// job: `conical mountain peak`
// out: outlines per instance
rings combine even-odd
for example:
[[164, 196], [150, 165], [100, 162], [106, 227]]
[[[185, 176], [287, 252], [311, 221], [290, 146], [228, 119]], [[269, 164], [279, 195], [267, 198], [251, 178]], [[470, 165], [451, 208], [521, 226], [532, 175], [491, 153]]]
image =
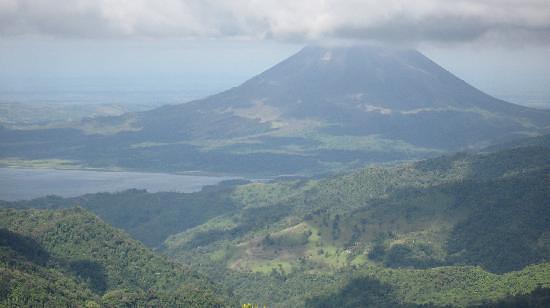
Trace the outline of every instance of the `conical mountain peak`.
[[[308, 46], [292, 56], [236, 87], [201, 100], [113, 118], [92, 119], [82, 125], [84, 132], [109, 132], [109, 136], [95, 136], [92, 143], [82, 145], [79, 140], [90, 140], [89, 136], [64, 143], [70, 153], [77, 149], [85, 149], [63, 157], [80, 161], [88, 160], [93, 166], [114, 161], [124, 167], [146, 164], [152, 168], [173, 170], [203, 170], [229, 172], [248, 172], [287, 173], [324, 171], [334, 168], [347, 168], [373, 162], [420, 158], [444, 151], [480, 147], [498, 142], [547, 132], [550, 125], [550, 114], [504, 102], [477, 90], [415, 50], [378, 46], [357, 45], [353, 46]], [[10, 136], [5, 130], [4, 140], [16, 140], [24, 145], [40, 143], [40, 148], [29, 147], [28, 158], [49, 158], [61, 148], [54, 138], [44, 150], [42, 133]], [[4, 146], [4, 152], [15, 157], [26, 157], [19, 146]], [[108, 153], [120, 153], [115, 158]]]
[[[353, 111], [357, 109], [381, 108], [397, 112], [412, 112], [416, 110], [430, 108], [457, 109], [478, 108], [494, 110], [499, 108], [497, 100], [470, 86], [417, 51], [409, 49], [365, 45], [328, 47], [312, 45], [304, 48], [299, 52], [234, 89], [213, 97], [216, 105], [245, 106], [259, 101], [279, 109], [282, 114], [297, 117], [311, 116], [324, 118], [326, 114], [330, 115], [336, 108], [342, 112]], [[508, 104], [502, 102], [502, 108], [509, 108]]]

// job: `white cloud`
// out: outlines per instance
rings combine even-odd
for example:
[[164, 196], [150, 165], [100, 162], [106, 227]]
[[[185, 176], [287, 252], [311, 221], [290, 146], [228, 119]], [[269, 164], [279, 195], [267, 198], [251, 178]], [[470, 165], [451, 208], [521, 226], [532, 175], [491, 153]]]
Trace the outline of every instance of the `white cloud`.
[[34, 34], [57, 37], [152, 37], [205, 38], [231, 37], [305, 41], [310, 40], [350, 39], [412, 43], [425, 42], [468, 42], [486, 40], [503, 43], [550, 44], [550, 2], [545, 0], [320, 0], [107, 0], [0, 0], [0, 34], [5, 36]]

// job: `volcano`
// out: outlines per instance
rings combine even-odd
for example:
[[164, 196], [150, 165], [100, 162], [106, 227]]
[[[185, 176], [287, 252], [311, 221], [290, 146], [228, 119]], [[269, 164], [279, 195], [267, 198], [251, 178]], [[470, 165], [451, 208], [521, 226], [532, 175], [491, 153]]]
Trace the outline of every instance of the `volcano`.
[[[35, 158], [63, 158], [93, 165], [112, 165], [132, 169], [145, 169], [179, 171], [194, 170], [246, 173], [311, 173], [355, 167], [374, 162], [385, 162], [423, 158], [444, 152], [478, 148], [516, 138], [547, 133], [550, 127], [550, 112], [515, 105], [492, 97], [469, 85], [415, 50], [360, 45], [341, 47], [310, 46], [239, 86], [209, 97], [183, 104], [166, 106], [149, 111], [114, 117], [89, 119], [70, 128], [58, 128], [56, 132], [2, 130], [3, 136], [18, 134], [15, 144], [36, 140], [38, 134], [44, 147], [38, 151], [28, 146], [2, 143], [2, 155], [28, 158], [31, 150]], [[59, 140], [50, 138], [69, 129], [72, 137]]]

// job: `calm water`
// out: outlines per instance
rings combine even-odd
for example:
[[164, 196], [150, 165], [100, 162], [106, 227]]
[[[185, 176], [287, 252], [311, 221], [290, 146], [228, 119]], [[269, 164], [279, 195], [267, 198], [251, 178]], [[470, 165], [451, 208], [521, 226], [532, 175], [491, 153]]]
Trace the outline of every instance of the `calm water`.
[[156, 173], [124, 172], [113, 172], [78, 170], [32, 169], [6, 168], [0, 168], [0, 200], [12, 200], [29, 199], [49, 195], [57, 195], [67, 197], [77, 196], [87, 193], [120, 191], [132, 188], [146, 189], [150, 192], [166, 191], [189, 192], [200, 191], [204, 185], [213, 185], [225, 180], [232, 179], [232, 177], [209, 176], [179, 175]]

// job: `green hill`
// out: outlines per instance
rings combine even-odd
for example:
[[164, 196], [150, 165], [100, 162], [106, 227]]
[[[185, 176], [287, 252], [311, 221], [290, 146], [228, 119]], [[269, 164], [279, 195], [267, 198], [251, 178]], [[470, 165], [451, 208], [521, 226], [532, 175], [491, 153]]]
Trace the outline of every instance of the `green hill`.
[[[303, 306], [323, 307], [342, 306], [404, 307], [415, 306], [497, 306], [531, 303], [547, 303], [550, 278], [550, 150], [543, 137], [526, 142], [490, 149], [483, 153], [462, 153], [396, 166], [372, 166], [350, 173], [315, 179], [282, 179], [271, 182], [211, 188], [202, 192], [189, 194], [148, 193], [134, 190], [116, 194], [94, 194], [72, 199], [50, 197], [31, 201], [2, 203], [2, 207], [67, 207], [79, 203], [153, 247], [162, 247], [162, 252], [216, 281], [232, 292], [240, 302], [264, 303], [274, 307]], [[157, 285], [157, 291], [167, 286]]]
[[[308, 299], [304, 305], [309, 307], [454, 307], [477, 306], [514, 307], [544, 307], [550, 303], [550, 264], [546, 263], [527, 267], [521, 271], [498, 275], [488, 273], [477, 267], [454, 266], [450, 267], [440, 267], [422, 270], [369, 268], [346, 273], [346, 277], [335, 284], [331, 290], [319, 296]], [[518, 305], [511, 305], [516, 301]]]
[[[480, 266], [474, 271], [481, 274], [463, 284], [482, 283], [488, 276], [487, 286], [496, 286], [505, 273], [521, 270], [532, 264], [540, 264], [540, 283], [547, 287], [550, 282], [547, 260], [550, 253], [550, 149], [542, 147], [524, 147], [486, 154], [459, 154], [396, 167], [371, 167], [354, 173], [321, 180], [289, 181], [270, 184], [251, 184], [238, 187], [232, 197], [243, 205], [240, 211], [215, 218], [207, 223], [171, 237], [166, 242], [168, 253], [191, 265], [198, 264], [215, 279], [227, 279], [230, 285], [242, 285], [242, 280], [253, 279], [261, 281], [270, 287], [253, 289], [250, 285], [234, 291], [246, 300], [256, 298], [285, 305], [314, 294], [314, 288], [321, 294], [334, 290], [328, 286], [335, 281], [347, 280], [347, 274], [338, 274], [349, 269], [393, 269], [383, 274], [408, 273], [402, 269], [418, 269], [420, 274], [445, 265], [450, 271], [448, 283], [464, 279], [451, 273], [470, 269], [466, 266]], [[443, 283], [442, 288], [457, 293], [456, 303], [475, 304], [474, 289], [458, 292], [462, 287]], [[511, 286], [481, 292], [478, 299], [496, 300], [518, 292]], [[443, 293], [434, 292], [424, 299], [395, 297], [405, 303], [418, 304], [436, 301]], [[521, 285], [521, 295], [532, 291], [539, 285], [530, 283], [522, 273], [514, 283]], [[326, 279], [326, 275], [340, 278], [328, 278], [331, 282], [317, 283]], [[273, 296], [273, 288], [280, 291], [278, 298]], [[282, 283], [293, 285], [294, 290], [284, 287]], [[297, 288], [302, 294], [292, 295]], [[438, 304], [452, 304], [442, 300]], [[376, 274], [374, 279], [384, 279]], [[281, 281], [274, 277], [286, 277]], [[392, 287], [399, 282], [391, 281]]]
[[99, 298], [86, 284], [56, 268], [48, 267], [47, 263], [51, 260], [49, 254], [33, 239], [2, 228], [0, 232], [0, 258], [1, 262], [0, 271], [2, 294], [0, 300], [0, 306], [28, 306], [32, 305], [59, 306], [68, 306], [72, 304], [82, 304], [88, 301], [97, 301]]
[[217, 189], [216, 193], [212, 193], [208, 188], [201, 192], [190, 194], [170, 192], [148, 193], [144, 190], [138, 190], [134, 189], [115, 193], [104, 193], [88, 194], [73, 198], [63, 198], [56, 196], [49, 196], [35, 199], [12, 202], [0, 201], [0, 207], [6, 207], [22, 209], [34, 208], [39, 209], [53, 209], [70, 208], [78, 205], [92, 212], [111, 225], [126, 231], [134, 238], [153, 248], [160, 246], [169, 235], [181, 232], [187, 229], [201, 224], [209, 219], [236, 209], [236, 206], [229, 197], [232, 185], [222, 184], [209, 189]]
[[141, 244], [130, 238], [123, 232], [109, 226], [92, 214], [80, 208], [65, 210], [22, 210], [4, 209], [0, 210], [1, 248], [2, 293], [0, 301], [5, 306], [13, 305], [32, 306], [36, 305], [57, 306], [80, 306], [96, 304], [111, 307], [129, 305], [179, 305], [199, 307], [210, 306], [223, 306], [231, 303], [224, 294], [205, 278], [152, 252]]

